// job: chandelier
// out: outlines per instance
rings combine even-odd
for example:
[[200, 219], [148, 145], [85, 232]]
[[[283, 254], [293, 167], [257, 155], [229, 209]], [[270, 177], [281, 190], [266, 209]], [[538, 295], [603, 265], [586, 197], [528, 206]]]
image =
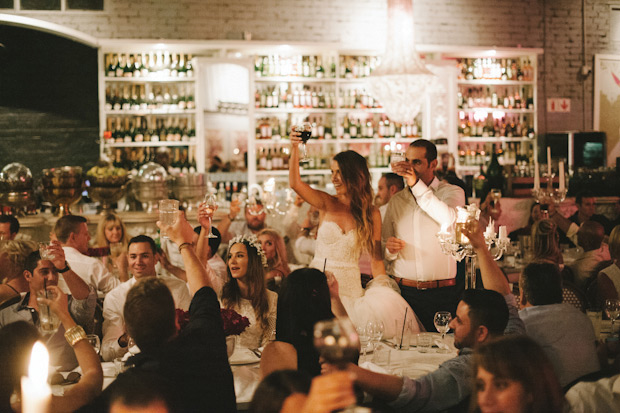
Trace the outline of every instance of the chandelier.
[[415, 38], [412, 0], [387, 0], [388, 8], [387, 34], [385, 52], [381, 59], [381, 64], [373, 71], [368, 79], [370, 92], [382, 105], [388, 117], [393, 121], [399, 123], [411, 122], [419, 113], [425, 100], [427, 90], [433, 83], [435, 75], [425, 67], [415, 48]]

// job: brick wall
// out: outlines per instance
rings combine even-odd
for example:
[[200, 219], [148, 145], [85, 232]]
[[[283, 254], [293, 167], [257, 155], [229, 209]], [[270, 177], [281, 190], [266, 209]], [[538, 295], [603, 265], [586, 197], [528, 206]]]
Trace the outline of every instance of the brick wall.
[[[106, 10], [101, 12], [40, 13], [32, 12], [21, 14], [52, 22], [101, 38], [236, 39], [245, 31], [251, 32], [254, 40], [287, 41], [338, 42], [355, 48], [378, 48], [382, 46], [385, 29], [384, 23], [386, 14], [386, 0], [314, 0], [310, 1], [290, 0], [131, 0], [106, 0]], [[592, 100], [593, 76], [584, 77], [579, 74], [582, 64], [582, 0], [414, 0], [417, 42], [427, 44], [449, 44], [477, 46], [516, 47], [540, 47], [546, 49], [539, 61], [539, 107], [544, 108], [547, 97], [563, 97], [572, 99], [572, 111], [568, 114], [546, 114], [544, 110], [539, 110], [539, 132], [547, 131], [592, 128]], [[594, 53], [620, 53], [620, 45], [611, 43], [607, 38], [609, 19], [609, 0], [585, 0], [586, 44], [585, 62], [592, 67]]]

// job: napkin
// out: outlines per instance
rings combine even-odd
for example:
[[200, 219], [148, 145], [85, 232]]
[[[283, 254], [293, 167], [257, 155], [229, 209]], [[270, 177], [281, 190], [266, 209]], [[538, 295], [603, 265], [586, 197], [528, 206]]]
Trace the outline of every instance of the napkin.
[[381, 367], [376, 364], [369, 361], [366, 361], [359, 364], [359, 366], [363, 368], [371, 371], [377, 373], [386, 374], [390, 374], [385, 368]]

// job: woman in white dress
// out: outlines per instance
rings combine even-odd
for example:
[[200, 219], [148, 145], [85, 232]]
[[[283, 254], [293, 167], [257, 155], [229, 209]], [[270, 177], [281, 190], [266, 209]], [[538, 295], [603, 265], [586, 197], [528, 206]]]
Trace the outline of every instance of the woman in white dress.
[[[413, 322], [412, 331], [419, 331], [420, 327], [413, 311], [402, 297], [391, 286], [396, 284], [385, 273], [385, 269], [382, 258], [381, 238], [381, 218], [379, 210], [372, 205], [373, 195], [368, 167], [365, 158], [353, 151], [347, 151], [337, 154], [331, 162], [332, 182], [336, 191], [336, 196], [312, 188], [301, 180], [299, 168], [299, 150], [298, 145], [302, 142], [299, 133], [292, 131], [290, 135], [292, 144], [289, 165], [289, 180], [291, 188], [312, 206], [320, 210], [320, 225], [317, 236], [315, 256], [310, 266], [321, 270], [325, 269], [334, 273], [339, 285], [340, 296], [350, 318], [357, 327], [363, 327], [370, 321], [382, 321], [385, 329], [384, 337], [388, 338], [394, 336], [397, 324], [402, 327], [404, 317]], [[365, 291], [362, 287], [359, 266], [359, 257], [363, 250], [370, 251], [372, 258], [372, 267], [373, 280]]]

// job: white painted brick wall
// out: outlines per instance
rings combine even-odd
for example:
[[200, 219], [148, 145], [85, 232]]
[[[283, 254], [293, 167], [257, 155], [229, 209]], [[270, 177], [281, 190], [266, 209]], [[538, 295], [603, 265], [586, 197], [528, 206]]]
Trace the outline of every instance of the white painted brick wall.
[[[105, 0], [106, 10], [102, 12], [39, 13], [25, 12], [20, 14], [70, 27], [99, 38], [232, 39], [240, 39], [243, 31], [250, 31], [254, 40], [287, 41], [337, 42], [351, 48], [382, 48], [385, 34], [386, 0]], [[584, 79], [579, 75], [582, 62], [581, 0], [413, 0], [418, 43], [508, 47], [545, 47], [545, 54], [539, 60], [539, 107], [544, 109], [547, 96], [572, 98], [572, 111], [569, 115], [548, 114], [539, 110], [539, 130], [591, 129], [592, 125], [592, 101], [593, 75]], [[609, 21], [609, 0], [586, 0], [586, 63], [592, 67], [595, 53], [620, 53], [620, 44], [610, 42], [607, 36]]]

